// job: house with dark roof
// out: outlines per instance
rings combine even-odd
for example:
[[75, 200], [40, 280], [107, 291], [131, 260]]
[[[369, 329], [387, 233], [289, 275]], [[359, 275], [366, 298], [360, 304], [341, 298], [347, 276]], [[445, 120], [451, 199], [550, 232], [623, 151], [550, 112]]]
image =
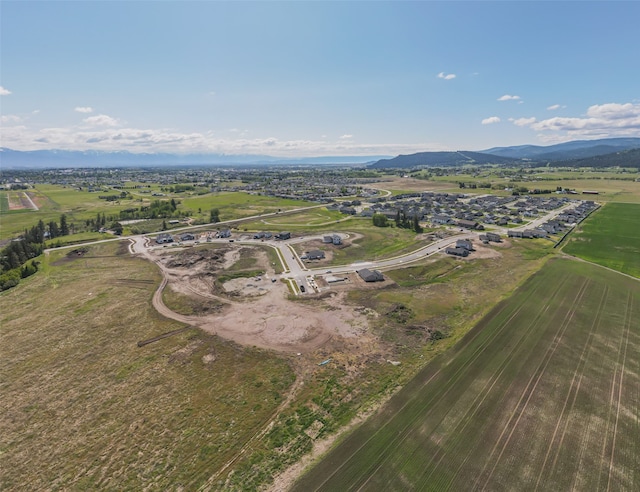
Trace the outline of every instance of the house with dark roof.
[[325, 254], [323, 251], [319, 250], [313, 250], [306, 253], [306, 259], [311, 260], [318, 260], [323, 259], [325, 258]]
[[162, 233], [157, 236], [155, 240], [157, 244], [170, 243], [172, 243], [174, 240], [172, 235], [168, 233]]
[[358, 275], [366, 282], [371, 282], [384, 281], [384, 276], [380, 271], [376, 270], [370, 270], [365, 268], [357, 271]]
[[473, 245], [471, 241], [467, 239], [461, 239], [456, 241], [456, 248], [463, 248], [467, 250], [468, 251], [473, 251]]
[[465, 219], [461, 219], [457, 221], [457, 225], [460, 227], [470, 229], [478, 229], [481, 225], [476, 221], [469, 220]]
[[448, 254], [461, 257], [466, 257], [469, 255], [469, 251], [465, 248], [459, 247], [451, 248], [453, 247], [449, 247], [445, 249], [445, 253]]

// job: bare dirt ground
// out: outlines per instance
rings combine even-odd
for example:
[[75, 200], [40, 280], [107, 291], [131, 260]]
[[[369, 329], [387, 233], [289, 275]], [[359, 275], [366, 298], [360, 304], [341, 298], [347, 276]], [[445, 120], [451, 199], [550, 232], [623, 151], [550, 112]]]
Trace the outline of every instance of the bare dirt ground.
[[346, 339], [367, 336], [368, 322], [366, 314], [344, 303], [344, 293], [340, 293], [301, 300], [291, 300], [287, 285], [279, 280], [269, 263], [267, 255], [258, 248], [253, 248], [252, 255], [255, 259], [254, 269], [261, 269], [266, 273], [258, 277], [244, 277], [231, 279], [223, 283], [221, 290], [215, 280], [240, 260], [240, 251], [236, 248], [221, 248], [215, 249], [191, 248], [183, 250], [147, 250], [146, 256], [157, 264], [163, 272], [166, 282], [172, 289], [181, 294], [225, 302], [226, 308], [211, 314], [185, 316], [172, 311], [164, 305], [161, 294], [154, 296], [154, 304], [160, 313], [170, 318], [196, 326], [208, 332], [247, 346], [253, 346], [291, 353], [304, 353], [316, 350], [334, 339]]

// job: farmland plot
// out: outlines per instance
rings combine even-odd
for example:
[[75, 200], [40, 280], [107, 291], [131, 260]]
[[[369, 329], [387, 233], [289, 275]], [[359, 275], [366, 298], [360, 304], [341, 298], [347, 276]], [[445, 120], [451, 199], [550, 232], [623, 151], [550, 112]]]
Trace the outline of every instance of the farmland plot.
[[632, 204], [612, 203], [606, 205], [591, 216], [570, 236], [570, 241], [564, 248], [565, 252], [622, 272], [640, 278], [640, 204]]
[[552, 261], [507, 300], [498, 305], [454, 349], [427, 366], [412, 382], [400, 391], [380, 413], [357, 429], [300, 480], [293, 490], [636, 490], [640, 487], [639, 403], [640, 399], [640, 282], [588, 264], [565, 260]]

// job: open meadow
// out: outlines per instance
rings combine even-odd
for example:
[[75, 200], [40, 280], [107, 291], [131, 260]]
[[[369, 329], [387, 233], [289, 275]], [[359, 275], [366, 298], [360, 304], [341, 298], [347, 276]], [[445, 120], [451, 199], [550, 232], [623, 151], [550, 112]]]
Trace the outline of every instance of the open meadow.
[[575, 231], [569, 236], [569, 241], [563, 248], [564, 252], [636, 277], [640, 278], [640, 204], [616, 203], [608, 203], [579, 225]]
[[555, 259], [551, 261], [510, 297], [496, 306], [459, 344], [432, 362], [388, 403], [381, 411], [346, 438], [296, 484], [294, 490], [487, 490], [637, 490], [640, 483], [638, 427], [640, 402], [640, 323], [640, 282], [580, 261]]

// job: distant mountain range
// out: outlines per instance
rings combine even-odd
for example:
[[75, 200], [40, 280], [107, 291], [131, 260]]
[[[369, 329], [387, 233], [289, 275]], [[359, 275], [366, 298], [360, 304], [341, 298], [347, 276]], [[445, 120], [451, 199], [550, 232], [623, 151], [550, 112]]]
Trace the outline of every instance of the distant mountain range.
[[[265, 155], [199, 154], [144, 153], [138, 154], [127, 152], [42, 150], [32, 151], [18, 151], [0, 147], [0, 165], [2, 169], [107, 167], [216, 166], [301, 165], [366, 165], [372, 169], [461, 166], [468, 164], [481, 165], [485, 164], [516, 165], [547, 164], [554, 165], [603, 167], [618, 165], [632, 167], [640, 167], [634, 160], [636, 153], [622, 154], [630, 149], [640, 149], [640, 138], [612, 138], [606, 139], [573, 141], [549, 146], [526, 145], [507, 147], [496, 147], [481, 151], [422, 152], [409, 155], [389, 156], [335, 156], [296, 158], [282, 158]], [[611, 157], [588, 161], [592, 158], [606, 155]], [[624, 165], [617, 162], [629, 162]]]
[[308, 165], [367, 164], [390, 156], [330, 156], [299, 158], [282, 158], [265, 155], [203, 154], [138, 153], [133, 153], [125, 151], [76, 151], [54, 150], [18, 151], [7, 148], [0, 148], [0, 166], [4, 169], [26, 169], [104, 167], [129, 167], [220, 166], [283, 165]]
[[584, 158], [607, 154], [635, 148], [640, 148], [640, 138], [608, 138], [610, 139], [586, 140], [573, 141], [547, 146], [540, 146], [528, 145], [508, 147], [496, 147], [481, 151], [479, 152], [505, 157], [509, 157], [519, 159], [529, 159], [539, 161], [552, 161]]
[[[401, 155], [391, 159], [382, 159], [368, 166], [375, 169], [390, 168], [441, 167], [458, 166], [468, 164], [480, 165], [485, 164], [527, 165], [545, 163], [562, 163], [567, 166], [592, 167], [588, 162], [595, 162], [600, 164], [596, 167], [608, 167], [603, 164], [607, 159], [587, 160], [599, 156], [615, 156], [628, 150], [640, 148], [640, 138], [612, 138], [584, 141], [574, 141], [548, 146], [538, 146], [530, 145], [507, 147], [496, 147], [478, 152], [461, 151], [449, 152], [424, 152], [408, 155]], [[625, 164], [629, 167], [637, 167], [631, 158], [631, 164]], [[636, 154], [630, 154], [626, 157], [631, 157]], [[612, 162], [620, 159], [612, 158]], [[624, 164], [609, 164], [623, 166]]]

